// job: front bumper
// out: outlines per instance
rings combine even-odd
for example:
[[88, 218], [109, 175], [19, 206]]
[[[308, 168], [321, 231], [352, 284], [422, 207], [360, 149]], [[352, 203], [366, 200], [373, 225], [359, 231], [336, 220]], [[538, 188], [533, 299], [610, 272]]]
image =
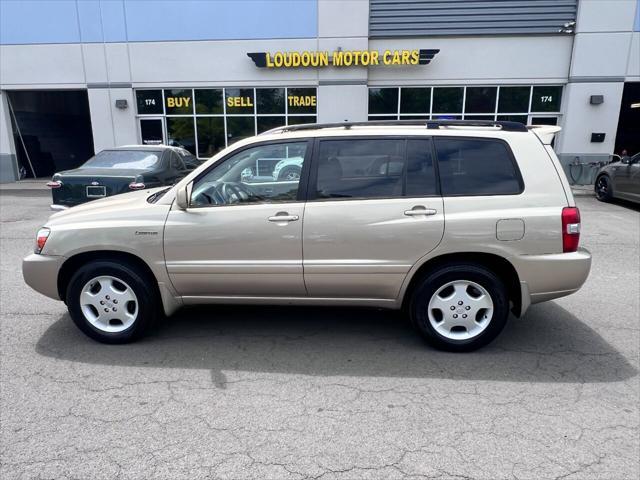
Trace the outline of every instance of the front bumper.
[[579, 290], [588, 277], [591, 266], [591, 255], [588, 250], [581, 248], [576, 252], [556, 254], [538, 255], [524, 255], [512, 258], [511, 260], [519, 276], [521, 283], [522, 304], [521, 313], [531, 304], [537, 303], [572, 294]]
[[65, 258], [61, 256], [51, 256], [33, 253], [23, 259], [22, 267], [23, 277], [25, 281], [31, 288], [44, 295], [53, 299], [60, 300], [57, 286], [58, 272]]

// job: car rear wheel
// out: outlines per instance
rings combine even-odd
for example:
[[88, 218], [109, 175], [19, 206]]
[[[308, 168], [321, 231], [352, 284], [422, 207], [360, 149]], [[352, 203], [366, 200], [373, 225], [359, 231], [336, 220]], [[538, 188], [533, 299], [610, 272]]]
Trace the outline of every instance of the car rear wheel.
[[280, 171], [278, 175], [278, 181], [294, 181], [300, 179], [301, 171], [300, 167], [294, 166], [287, 166]]
[[72, 277], [67, 290], [66, 302], [73, 321], [86, 335], [102, 343], [116, 344], [130, 342], [143, 336], [148, 330], [159, 313], [156, 291], [151, 287], [153, 279], [148, 279], [126, 263], [118, 263], [111, 261], [96, 261], [84, 265]]
[[420, 281], [413, 293], [410, 305], [410, 315], [413, 324], [427, 341], [433, 346], [439, 349], [458, 352], [475, 350], [491, 342], [504, 328], [509, 314], [508, 299], [504, 284], [494, 273], [482, 266], [471, 264], [450, 264], [438, 268]]
[[606, 175], [601, 175], [596, 179], [595, 186], [595, 191], [597, 199], [601, 201], [607, 201], [611, 200], [613, 194], [613, 190], [611, 185], [610, 178]]

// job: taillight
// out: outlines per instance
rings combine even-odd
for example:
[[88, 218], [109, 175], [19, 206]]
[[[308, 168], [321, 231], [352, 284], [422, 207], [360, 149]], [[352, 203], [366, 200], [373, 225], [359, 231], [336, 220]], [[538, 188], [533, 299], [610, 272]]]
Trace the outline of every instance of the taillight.
[[578, 207], [565, 207], [562, 211], [562, 229], [563, 251], [564, 253], [577, 251], [579, 243], [581, 226], [580, 219], [580, 213]]
[[140, 190], [145, 188], [145, 184], [141, 182], [131, 182], [129, 185], [129, 189], [134, 190]]
[[37, 232], [36, 239], [36, 245], [34, 249], [34, 253], [40, 254], [43, 249], [50, 234], [50, 228], [42, 228]]
[[60, 188], [62, 186], [62, 182], [58, 180], [59, 181], [51, 181], [46, 184], [47, 187], [54, 189]]

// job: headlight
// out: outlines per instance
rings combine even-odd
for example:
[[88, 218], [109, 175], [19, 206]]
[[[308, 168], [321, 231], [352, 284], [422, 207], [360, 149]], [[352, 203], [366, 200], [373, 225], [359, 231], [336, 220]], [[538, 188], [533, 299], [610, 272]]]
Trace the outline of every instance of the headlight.
[[50, 234], [50, 228], [42, 228], [37, 232], [36, 239], [36, 244], [34, 249], [34, 253], [40, 254], [45, 245], [48, 238]]

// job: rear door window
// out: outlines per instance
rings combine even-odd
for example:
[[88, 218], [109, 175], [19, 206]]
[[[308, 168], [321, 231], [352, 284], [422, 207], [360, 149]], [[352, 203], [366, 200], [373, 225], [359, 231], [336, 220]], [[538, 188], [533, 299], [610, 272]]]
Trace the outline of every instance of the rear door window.
[[472, 138], [436, 137], [435, 141], [442, 192], [443, 196], [509, 195], [518, 194], [523, 191], [523, 183], [514, 158], [509, 146], [504, 141], [496, 139]]
[[403, 196], [404, 157], [405, 139], [361, 139], [321, 140], [317, 160], [317, 179], [316, 198], [322, 199], [335, 198], [380, 198], [399, 197]]

